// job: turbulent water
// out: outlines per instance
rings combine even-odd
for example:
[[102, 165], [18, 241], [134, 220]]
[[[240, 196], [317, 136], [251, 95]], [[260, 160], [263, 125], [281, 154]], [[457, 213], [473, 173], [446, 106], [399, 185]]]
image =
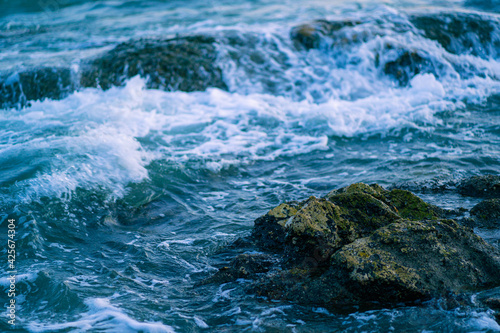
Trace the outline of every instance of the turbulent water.
[[[346, 314], [260, 298], [243, 291], [244, 280], [222, 285], [193, 286], [232, 258], [224, 248], [238, 237], [249, 235], [255, 219], [282, 201], [324, 195], [330, 190], [358, 181], [387, 185], [407, 181], [421, 181], [434, 178], [456, 180], [474, 174], [500, 174], [500, 31], [493, 29], [489, 41], [467, 31], [445, 46], [421, 32], [411, 19], [416, 15], [433, 15], [439, 18], [452, 12], [475, 21], [485, 19], [499, 25], [500, 6], [494, 1], [306, 1], [247, 0], [239, 1], [193, 1], [71, 0], [37, 1], [0, 1], [0, 72], [7, 76], [37, 68], [66, 66], [78, 75], [82, 62], [111, 50], [120, 43], [145, 37], [164, 38], [193, 35], [216, 36], [217, 64], [228, 89], [210, 88], [196, 92], [147, 89], [147, 78], [133, 77], [117, 88], [79, 88], [57, 100], [45, 99], [27, 104], [24, 108], [6, 107], [0, 111], [0, 129], [1, 285], [7, 291], [7, 219], [16, 219], [17, 323], [13, 328], [4, 314], [0, 317], [0, 331], [61, 332], [196, 332], [200, 331], [311, 332], [411, 331], [444, 332], [500, 331], [490, 309], [469, 306], [447, 311], [437, 299], [428, 304]], [[304, 48], [290, 37], [294, 27], [318, 19], [358, 22], [341, 28], [337, 42], [325, 37], [318, 47]], [[386, 65], [406, 51], [424, 56], [431, 69], [412, 72], [406, 79]], [[425, 199], [445, 207], [473, 207], [475, 199], [426, 195]], [[478, 231], [491, 243], [499, 245], [499, 230]], [[7, 305], [7, 294], [2, 291], [1, 303]]]

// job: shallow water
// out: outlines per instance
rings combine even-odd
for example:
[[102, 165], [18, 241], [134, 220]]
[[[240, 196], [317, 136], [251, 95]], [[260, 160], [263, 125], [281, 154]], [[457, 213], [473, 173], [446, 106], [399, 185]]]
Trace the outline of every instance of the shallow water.
[[[427, 304], [345, 314], [258, 298], [241, 291], [247, 281], [193, 288], [194, 284], [212, 273], [232, 257], [223, 249], [238, 237], [249, 235], [254, 220], [282, 201], [324, 195], [330, 190], [358, 181], [388, 185], [399, 182], [424, 180], [436, 177], [453, 180], [474, 174], [500, 173], [500, 63], [496, 44], [455, 54], [410, 28], [409, 15], [455, 9], [473, 15], [472, 11], [490, 11], [488, 18], [498, 21], [498, 6], [476, 1], [361, 1], [356, 3], [339, 1], [212, 1], [55, 1], [44, 7], [39, 2], [23, 0], [16, 5], [1, 1], [4, 14], [0, 19], [0, 71], [7, 73], [43, 66], [70, 66], [77, 73], [82, 60], [105, 52], [121, 42], [142, 37], [169, 37], [198, 34], [218, 36], [218, 59], [228, 91], [212, 88], [202, 92], [169, 92], [145, 88], [145, 80], [134, 76], [123, 87], [82, 89], [61, 100], [36, 101], [24, 109], [0, 109], [0, 189], [2, 234], [7, 235], [7, 218], [17, 220], [17, 330], [35, 332], [175, 332], [220, 331], [351, 332], [370, 331], [447, 332], [500, 331], [491, 310], [477, 306], [446, 310], [437, 300]], [[358, 20], [362, 24], [344, 28], [344, 46], [306, 50], [296, 48], [289, 34], [294, 26], [319, 18]], [[404, 86], [375, 64], [393, 60], [404, 50], [416, 50], [440, 65], [438, 72], [417, 74]], [[471, 207], [478, 201], [451, 195], [422, 197], [445, 208]], [[500, 234], [494, 230], [477, 230], [491, 243], [498, 244]], [[5, 316], [0, 316], [0, 331], [13, 331]], [[1, 285], [7, 289], [6, 266], [2, 265]], [[2, 304], [8, 301], [5, 293], [1, 295]], [[6, 258], [6, 247], [0, 247]]]

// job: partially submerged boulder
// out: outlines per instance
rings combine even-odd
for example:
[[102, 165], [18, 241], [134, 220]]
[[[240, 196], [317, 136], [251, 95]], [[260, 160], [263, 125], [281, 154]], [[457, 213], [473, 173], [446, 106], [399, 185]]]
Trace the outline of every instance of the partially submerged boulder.
[[470, 212], [471, 216], [473, 216], [481, 226], [492, 228], [496, 228], [500, 227], [500, 198], [495, 199], [488, 199], [481, 202], [473, 207]]
[[440, 70], [435, 62], [427, 55], [421, 52], [410, 50], [403, 50], [399, 56], [394, 60], [386, 62], [383, 67], [384, 73], [393, 77], [397, 80], [399, 84], [403, 86], [408, 84], [413, 77], [419, 74], [430, 73], [437, 76]]
[[[437, 297], [446, 297], [500, 285], [500, 252], [478, 236], [469, 228], [460, 225], [452, 220], [444, 219], [445, 211], [427, 203], [408, 191], [397, 189], [389, 191], [380, 186], [358, 183], [329, 193], [325, 198], [312, 197], [302, 202], [294, 202], [281, 204], [256, 221], [252, 236], [260, 250], [273, 252], [281, 256], [280, 264], [252, 276], [254, 281], [248, 290], [258, 295], [333, 308], [357, 306], [381, 307], [402, 302], [412, 302]], [[231, 275], [223, 272], [215, 275], [224, 276], [227, 283], [227, 275], [242, 277], [232, 271]]]
[[312, 22], [300, 25], [296, 27], [292, 28], [290, 35], [292, 40], [297, 44], [295, 45], [307, 49], [320, 48], [324, 43], [326, 38], [335, 38], [335, 33], [346, 27], [352, 27], [361, 23], [359, 21], [351, 20], [328, 21], [326, 20], [317, 20]]
[[495, 197], [500, 198], [500, 176], [494, 175], [484, 175], [480, 176], [475, 176], [465, 179], [459, 183], [458, 188], [458, 192], [464, 196], [481, 197]]
[[45, 98], [54, 99], [64, 98], [75, 89], [75, 84], [70, 69], [66, 68], [60, 68], [42, 67], [29, 70], [25, 70], [18, 73], [13, 73], [0, 79], [0, 108], [21, 108], [28, 104], [29, 101], [40, 100]]
[[442, 45], [449, 53], [460, 54], [467, 53], [485, 58], [498, 55], [498, 51], [500, 44], [500, 38], [498, 38], [498, 34], [500, 26], [500, 21], [492, 15], [455, 12], [445, 13], [417, 15], [411, 16], [410, 20], [416, 27], [422, 31], [425, 37], [436, 41]]
[[146, 87], [171, 91], [177, 90], [189, 92], [194, 91], [203, 91], [210, 87], [228, 90], [224, 82], [221, 70], [215, 62], [218, 56], [215, 37], [197, 36], [180, 37], [172, 39], [139, 39], [120, 44], [113, 49], [92, 59], [82, 61], [79, 72], [75, 72], [68, 68], [44, 67], [24, 70], [6, 74], [0, 78], [0, 108], [21, 108], [29, 105], [30, 101], [49, 99], [57, 100], [64, 98], [79, 88], [92, 87], [99, 87], [106, 90], [114, 86], [122, 86], [131, 77], [138, 75], [146, 79]]
[[202, 91], [210, 87], [216, 87], [222, 89], [227, 89], [222, 77], [221, 69], [215, 63], [217, 52], [214, 38], [205, 36], [190, 36], [166, 40], [144, 39], [122, 43], [106, 54], [95, 59], [88, 64], [83, 66], [80, 82], [82, 87], [100, 87], [104, 89], [108, 89], [113, 86], [123, 85], [126, 79], [138, 75], [147, 79], [147, 87], [166, 90], [197, 91]]

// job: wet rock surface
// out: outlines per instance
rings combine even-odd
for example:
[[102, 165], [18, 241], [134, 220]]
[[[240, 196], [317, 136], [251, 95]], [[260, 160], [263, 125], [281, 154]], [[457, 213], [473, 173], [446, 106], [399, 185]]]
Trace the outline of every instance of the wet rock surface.
[[415, 51], [407, 51], [405, 50], [394, 60], [386, 62], [383, 68], [384, 73], [393, 77], [394, 77], [401, 86], [406, 86], [413, 77], [419, 74], [432, 73], [437, 77], [440, 70], [439, 65], [434, 62], [430, 57]]
[[485, 175], [481, 176], [474, 176], [470, 178], [465, 179], [459, 183], [457, 187], [459, 193], [466, 196], [479, 197], [500, 197], [500, 176], [492, 175]]
[[47, 98], [56, 100], [64, 98], [70, 93], [80, 88], [91, 87], [99, 87], [103, 89], [108, 89], [114, 86], [123, 86], [126, 80], [134, 76], [138, 75], [146, 79], [146, 87], [170, 91], [177, 90], [189, 92], [194, 91], [202, 91], [212, 87], [226, 90], [228, 86], [224, 82], [221, 70], [215, 63], [217, 57], [216, 42], [215, 38], [204, 36], [191, 36], [165, 40], [153, 39], [141, 39], [120, 44], [110, 51], [90, 60], [83, 61], [78, 72], [74, 72], [68, 68], [53, 68], [47, 67], [31, 69], [7, 74], [0, 78], [0, 108], [21, 108], [28, 105], [30, 101], [42, 100]]
[[496, 56], [500, 47], [500, 40], [498, 37], [500, 22], [496, 17], [467, 13], [441, 13], [438, 15], [433, 14], [414, 16], [410, 18], [411, 22], [424, 33], [425, 37], [436, 41], [442, 45], [448, 52], [456, 54], [468, 53], [480, 57]]
[[75, 90], [75, 84], [70, 69], [66, 68], [57, 68], [43, 67], [17, 73], [13, 73], [0, 78], [0, 108], [20, 108], [26, 106], [31, 101], [40, 100], [45, 98], [56, 99], [64, 98], [70, 93]]
[[470, 214], [478, 221], [477, 226], [478, 225], [490, 228], [496, 228], [500, 227], [500, 199], [487, 199], [476, 205], [471, 209]]
[[341, 39], [340, 36], [335, 36], [337, 32], [338, 32], [345, 27], [352, 27], [361, 23], [360, 22], [351, 20], [337, 21], [317, 20], [310, 23], [303, 24], [293, 28], [292, 29], [290, 34], [291, 38], [295, 43], [298, 48], [302, 47], [306, 49], [320, 48], [322, 46], [329, 47], [325, 39], [330, 38], [332, 43], [336, 39]]
[[221, 71], [215, 64], [217, 53], [214, 43], [217, 41], [211, 37], [199, 36], [194, 36], [165, 40], [155, 40], [143, 39], [121, 44], [103, 56], [99, 57], [83, 67], [80, 83], [82, 87], [100, 87], [104, 89], [108, 89], [113, 86], [121, 86], [127, 78], [139, 75], [147, 79], [147, 87], [166, 90], [201, 91], [211, 87], [216, 87], [222, 89], [227, 89], [222, 77]]
[[240, 254], [231, 261], [228, 266], [225, 266], [219, 269], [219, 271], [212, 276], [198, 283], [197, 285], [201, 285], [213, 283], [220, 283], [218, 284], [229, 282], [241, 278], [256, 278], [259, 273], [264, 273], [268, 272], [276, 261], [272, 256], [265, 254]]
[[[329, 193], [323, 198], [312, 197], [302, 202], [283, 203], [256, 220], [252, 235], [256, 248], [263, 252], [261, 260], [270, 252], [278, 262], [267, 261], [264, 269], [247, 269], [244, 263], [249, 262], [247, 257], [234, 259], [229, 266], [208, 279], [208, 283], [226, 282], [245, 276], [255, 280], [248, 288], [249, 292], [274, 299], [287, 300], [300, 303], [342, 309], [360, 306], [374, 308], [412, 302], [417, 302], [435, 297], [452, 298], [462, 294], [500, 285], [500, 252], [477, 235], [469, 228], [445, 218], [447, 211], [427, 203], [409, 191], [399, 189], [387, 190], [380, 186], [358, 183]], [[260, 274], [243, 274], [242, 271], [254, 271]]]

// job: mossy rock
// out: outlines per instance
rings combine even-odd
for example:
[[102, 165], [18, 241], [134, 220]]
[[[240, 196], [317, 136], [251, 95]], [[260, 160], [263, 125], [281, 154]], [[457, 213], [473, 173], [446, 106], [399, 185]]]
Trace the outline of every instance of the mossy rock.
[[260, 248], [273, 251], [280, 252], [284, 251], [284, 242], [286, 234], [285, 227], [286, 222], [298, 212], [301, 208], [302, 204], [298, 202], [289, 202], [287, 203], [283, 203], [272, 209], [266, 214], [255, 220], [252, 232], [252, 238]]
[[314, 197], [310, 197], [305, 203], [303, 207], [292, 217], [284, 225], [286, 233], [284, 247], [286, 259], [290, 262], [298, 263], [305, 258], [307, 263], [308, 258], [315, 258], [317, 264], [321, 264], [327, 260], [331, 254], [343, 245], [345, 241], [342, 237], [343, 234], [338, 232], [340, 228], [343, 228], [347, 223], [341, 216], [340, 208], [325, 199], [318, 199]]
[[[360, 299], [384, 302], [409, 301], [442, 295], [449, 292], [458, 293], [472, 291], [500, 284], [500, 254], [492, 246], [487, 244], [470, 230], [460, 226], [451, 220], [415, 221], [401, 220], [375, 231], [370, 237], [358, 240], [344, 247], [332, 257], [332, 275], [339, 275], [348, 280], [353, 293], [359, 294]], [[382, 286], [385, 293], [376, 293]]]
[[386, 199], [395, 207], [398, 214], [403, 218], [415, 220], [433, 219], [437, 219], [440, 215], [440, 208], [436, 207], [425, 202], [420, 198], [414, 194], [408, 191], [404, 190], [394, 189], [386, 194]]
[[268, 234], [275, 237], [284, 233], [285, 237], [278, 240], [279, 246], [283, 248], [288, 263], [322, 266], [330, 255], [344, 245], [350, 243], [359, 238], [368, 236], [376, 230], [402, 218], [420, 220], [438, 218], [437, 207], [428, 204], [410, 192], [402, 190], [393, 190], [389, 192], [377, 184], [369, 185], [357, 183], [331, 192], [325, 197], [329, 200], [312, 197], [302, 203], [302, 207], [282, 204], [271, 210], [267, 215], [268, 219], [272, 217], [276, 218], [275, 223], [284, 228], [282, 230], [277, 226], [269, 228]]
[[215, 45], [216, 39], [206, 36], [190, 36], [166, 40], [156, 39], [143, 39], [122, 43], [114, 49], [83, 66], [80, 82], [82, 87], [100, 87], [104, 89], [108, 89], [113, 86], [121, 86], [126, 79], [138, 75], [147, 79], [147, 87], [171, 91], [178, 90], [189, 92], [205, 90], [209, 87], [215, 87], [226, 90], [227, 88], [223, 80], [221, 69], [216, 65], [217, 51]]
[[362, 305], [376, 308], [404, 302], [410, 302], [448, 295], [475, 291], [500, 284], [500, 253], [471, 231], [450, 220], [413, 221], [402, 219], [381, 228], [368, 237], [361, 238], [344, 246], [332, 256], [329, 269], [316, 276], [311, 270], [294, 268], [273, 274], [257, 281], [253, 287], [260, 295], [331, 308], [339, 308]]
[[333, 197], [340, 194], [363, 193], [371, 195], [377, 198], [381, 197], [388, 192], [384, 188], [377, 184], [368, 185], [363, 183], [355, 183], [348, 186], [339, 189], [333, 190], [326, 195], [326, 197], [329, 201]]
[[357, 238], [368, 236], [372, 232], [378, 228], [386, 225], [401, 218], [396, 212], [395, 207], [391, 206], [386, 198], [388, 191], [376, 184], [370, 186], [362, 183], [357, 183], [338, 190], [331, 191], [326, 197], [330, 201], [340, 207], [341, 216], [347, 225], [343, 229], [351, 228], [355, 230], [354, 238], [351, 238], [352, 241]]
[[[261, 248], [278, 252], [281, 259], [277, 265], [252, 283], [248, 290], [263, 296], [331, 308], [357, 307], [362, 306], [376, 308], [437, 297], [449, 297], [500, 285], [500, 252], [467, 228], [452, 220], [443, 219], [439, 208], [427, 203], [409, 191], [394, 189], [389, 191], [380, 186], [357, 183], [331, 192], [324, 198], [311, 197], [305, 201], [283, 203], [255, 221], [253, 238]], [[243, 276], [239, 269], [228, 268], [217, 275], [225, 279]]]
[[179, 90], [188, 92], [195, 91], [203, 91], [210, 87], [227, 90], [220, 67], [216, 63], [218, 55], [216, 47], [216, 38], [200, 35], [195, 36], [180, 37], [172, 39], [142, 39], [130, 41], [120, 44], [113, 49], [92, 59], [82, 61], [79, 73], [73, 73], [70, 68], [44, 67], [25, 70], [18, 73], [8, 73], [0, 78], [0, 108], [21, 108], [29, 105], [29, 101], [42, 100], [46, 98], [57, 100], [65, 97], [79, 88], [92, 87], [99, 87], [106, 90], [114, 86], [121, 86], [130, 78], [138, 75], [146, 79], [146, 87], [171, 91]]

